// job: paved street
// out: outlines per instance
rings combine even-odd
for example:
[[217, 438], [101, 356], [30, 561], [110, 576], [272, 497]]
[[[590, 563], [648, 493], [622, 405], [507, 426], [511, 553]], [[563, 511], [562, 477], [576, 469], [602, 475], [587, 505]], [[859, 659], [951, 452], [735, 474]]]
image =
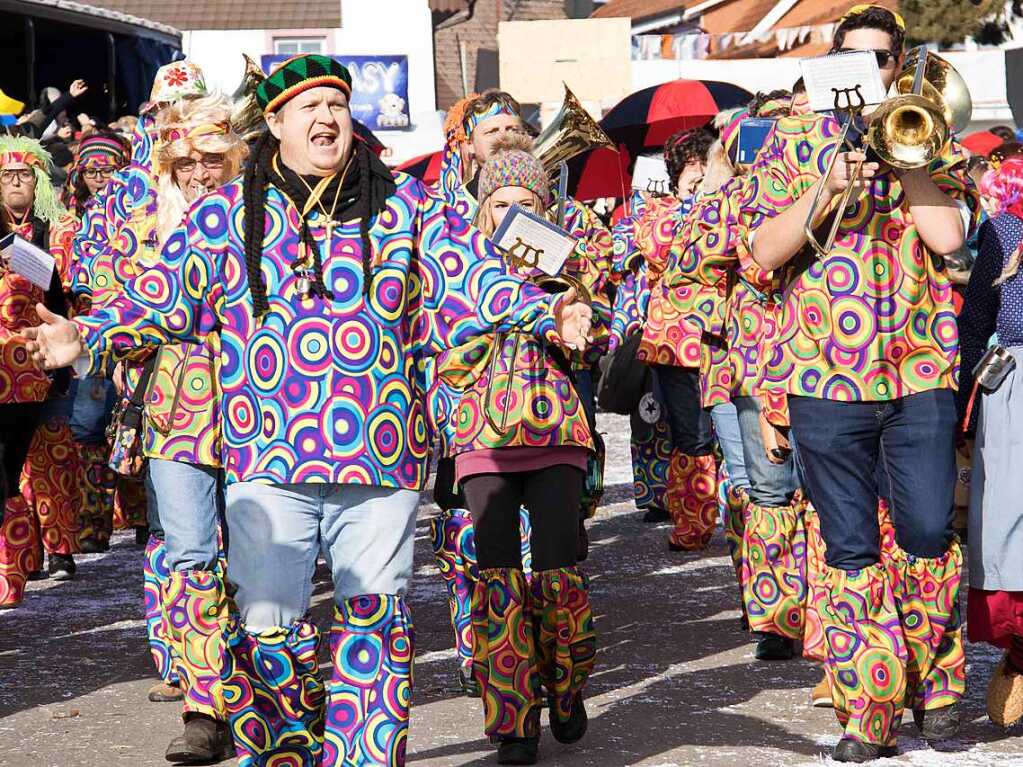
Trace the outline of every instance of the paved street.
[[[571, 766], [762, 765], [815, 766], [840, 734], [831, 711], [809, 708], [808, 690], [819, 678], [819, 670], [803, 660], [772, 664], [754, 663], [751, 643], [739, 629], [736, 587], [721, 533], [701, 556], [673, 554], [666, 549], [667, 528], [642, 525], [631, 501], [627, 418], [601, 417], [609, 446], [606, 502], [591, 525], [592, 552], [588, 563], [599, 638], [598, 666], [589, 688], [590, 733], [581, 746], [563, 747], [545, 735], [540, 750], [545, 764]], [[0, 614], [0, 764], [15, 767], [160, 767], [165, 746], [181, 725], [176, 704], [150, 704], [144, 699], [153, 671], [146, 647], [142, 611], [142, 550], [122, 535], [108, 554], [81, 557], [78, 577], [72, 583], [35, 582], [22, 608]], [[409, 753], [409, 764], [461, 767], [493, 764], [493, 753], [483, 737], [480, 703], [461, 697], [453, 690], [455, 663], [443, 585], [436, 573], [428, 540], [428, 519], [437, 509], [424, 503], [417, 532], [416, 576], [410, 596], [417, 636], [416, 684]], [[992, 727], [983, 715], [984, 686], [998, 655], [987, 647], [968, 647], [970, 688], [962, 737], [934, 752], [916, 737], [912, 722], [904, 726], [900, 758], [887, 764], [951, 766], [1023, 765], [1021, 729], [1007, 734]], [[322, 628], [329, 624], [331, 592], [325, 569], [317, 574], [315, 618]]]

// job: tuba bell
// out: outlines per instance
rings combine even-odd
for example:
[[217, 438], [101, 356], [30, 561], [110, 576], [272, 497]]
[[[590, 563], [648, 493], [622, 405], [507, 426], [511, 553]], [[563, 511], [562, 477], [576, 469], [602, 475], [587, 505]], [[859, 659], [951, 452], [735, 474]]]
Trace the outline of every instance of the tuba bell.
[[[894, 94], [866, 116], [867, 128], [863, 143], [885, 164], [901, 170], [908, 170], [927, 166], [945, 150], [954, 134], [963, 131], [972, 117], [972, 101], [965, 81], [947, 61], [921, 46], [909, 51], [904, 68], [893, 83]], [[851, 181], [839, 201], [827, 238], [821, 243], [817, 238], [813, 224], [820, 212], [824, 189], [835, 167], [852, 124], [860, 115], [855, 110], [850, 115], [819, 188], [804, 230], [810, 244], [821, 258], [831, 251], [861, 169], [855, 166]]]
[[565, 97], [561, 108], [552, 121], [535, 140], [532, 149], [533, 153], [540, 161], [549, 174], [553, 179], [561, 163], [569, 160], [586, 151], [602, 146], [615, 149], [615, 145], [593, 118], [589, 115], [569, 88], [565, 84]]
[[259, 137], [265, 128], [265, 123], [262, 111], [259, 107], [256, 98], [256, 90], [266, 76], [260, 68], [248, 55], [243, 53], [245, 67], [242, 80], [232, 97], [234, 101], [230, 122], [234, 132], [242, 136], [247, 143]]

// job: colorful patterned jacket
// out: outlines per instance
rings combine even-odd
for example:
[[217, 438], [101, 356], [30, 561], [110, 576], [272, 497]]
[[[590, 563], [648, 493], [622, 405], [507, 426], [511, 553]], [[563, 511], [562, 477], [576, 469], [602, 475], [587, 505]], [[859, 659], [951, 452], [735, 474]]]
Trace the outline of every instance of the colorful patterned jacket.
[[[24, 277], [4, 267], [0, 272], [0, 404], [39, 402], [46, 400], [51, 388], [51, 378], [32, 361], [25, 346], [25, 341], [18, 331], [41, 324], [35, 306], [44, 301], [44, 291]], [[66, 292], [70, 287], [72, 255], [68, 245], [78, 222], [69, 214], [48, 228], [49, 253], [54, 257], [57, 274]], [[35, 233], [31, 220], [13, 230], [23, 238], [32, 242]]]
[[[132, 143], [133, 155], [130, 164], [114, 174], [102, 193], [87, 204], [81, 231], [74, 241], [78, 264], [76, 290], [91, 297], [95, 307], [104, 307], [123, 294], [126, 285], [159, 260], [157, 229], [157, 179], [151, 169], [155, 135], [151, 118], [140, 118]], [[210, 466], [220, 466], [221, 438], [217, 400], [219, 393], [220, 338], [212, 333], [200, 344], [169, 344], [149, 352], [159, 355], [146, 397], [144, 447], [146, 456]], [[141, 374], [141, 364], [129, 368], [129, 385], [136, 386]]]
[[428, 436], [416, 359], [465, 344], [484, 333], [522, 328], [558, 344], [553, 312], [561, 301], [511, 276], [488, 241], [411, 177], [397, 173], [397, 189], [369, 227], [374, 256], [371, 292], [365, 297], [358, 221], [343, 222], [323, 259], [324, 281], [335, 296], [332, 301], [303, 297], [291, 268], [299, 242], [299, 211], [273, 185], [266, 190], [266, 228], [261, 269], [271, 309], [259, 322], [254, 319], [240, 227], [244, 212], [240, 178], [201, 198], [166, 242], [158, 263], [128, 283], [125, 294], [87, 318], [78, 319], [94, 369], [109, 350], [174, 341], [197, 343], [218, 332], [222, 342], [219, 404], [223, 425], [222, 459], [228, 481], [350, 483], [421, 489], [427, 476]]
[[[543, 447], [576, 446], [592, 449], [593, 443], [585, 412], [572, 380], [574, 376], [566, 356], [546, 341], [523, 333], [513, 333], [506, 336], [486, 335], [441, 355], [437, 361], [437, 369], [444, 384], [463, 390], [455, 414], [456, 430], [451, 454], [502, 447]], [[566, 262], [561, 273], [574, 278], [591, 291], [601, 277], [586, 254], [585, 243], [579, 240], [575, 253]], [[525, 279], [544, 276], [538, 270], [513, 269], [513, 273]]]
[[[824, 259], [802, 254], [785, 265], [785, 301], [770, 358], [765, 361], [764, 389], [784, 388], [789, 394], [847, 401], [886, 401], [937, 388], [955, 388], [958, 362], [958, 341], [951, 287], [943, 262], [927, 251], [916, 229], [899, 179], [890, 171], [871, 180], [868, 192], [860, 196], [843, 218], [834, 249]], [[790, 207], [821, 176], [837, 144], [839, 124], [829, 116], [781, 118], [753, 170], [742, 214], [744, 231], [754, 233], [760, 222]], [[974, 223], [979, 206], [976, 192], [966, 172], [965, 153], [954, 141], [946, 153], [930, 165], [931, 178], [948, 196], [964, 205]], [[749, 233], [739, 247], [749, 248]]]

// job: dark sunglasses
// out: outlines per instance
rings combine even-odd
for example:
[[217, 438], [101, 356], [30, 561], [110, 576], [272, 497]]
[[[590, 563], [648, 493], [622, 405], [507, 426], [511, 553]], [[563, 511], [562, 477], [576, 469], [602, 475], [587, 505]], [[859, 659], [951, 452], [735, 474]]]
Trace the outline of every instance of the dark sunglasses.
[[[880, 69], [884, 69], [898, 57], [893, 53], [891, 51], [879, 49], [868, 50], [874, 54]], [[845, 48], [833, 49], [832, 53], [841, 53], [864, 52], [863, 49]]]

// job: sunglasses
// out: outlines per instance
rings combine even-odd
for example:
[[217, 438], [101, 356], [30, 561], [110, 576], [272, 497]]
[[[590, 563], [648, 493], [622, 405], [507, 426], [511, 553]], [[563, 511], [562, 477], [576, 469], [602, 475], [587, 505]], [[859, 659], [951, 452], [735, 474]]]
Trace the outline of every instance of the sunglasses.
[[87, 179], [93, 180], [101, 178], [105, 180], [110, 178], [116, 170], [112, 167], [102, 167], [100, 168], [87, 168], [82, 171], [82, 176]]
[[[874, 54], [880, 69], [885, 69], [891, 63], [897, 59], [897, 55], [890, 51], [881, 49], [873, 49], [866, 51]], [[846, 48], [839, 48], [832, 51], [832, 53], [841, 53], [864, 52], [864, 49]]]
[[189, 173], [195, 171], [196, 167], [201, 164], [207, 170], [216, 171], [222, 169], [225, 163], [225, 159], [223, 155], [217, 154], [206, 154], [199, 160], [191, 158], [183, 158], [174, 162], [174, 168], [180, 172]]

